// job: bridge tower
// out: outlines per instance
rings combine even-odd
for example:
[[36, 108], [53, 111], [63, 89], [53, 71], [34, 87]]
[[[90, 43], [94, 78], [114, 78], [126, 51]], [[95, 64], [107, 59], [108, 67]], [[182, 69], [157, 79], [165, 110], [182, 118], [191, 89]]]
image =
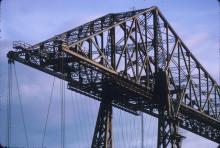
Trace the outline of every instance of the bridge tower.
[[[10, 51], [7, 55], [9, 59], [14, 60], [59, 78], [68, 82], [68, 89], [72, 90], [97, 100], [101, 101], [95, 128], [91, 147], [111, 148], [113, 144], [112, 137], [113, 133], [112, 124], [112, 106], [135, 115], [141, 112], [146, 113], [158, 118], [158, 148], [165, 147], [179, 148], [184, 137], [178, 133], [180, 127], [191, 132], [220, 144], [220, 87], [190, 51], [177, 34], [157, 7], [150, 7], [150, 8], [118, 13], [111, 13], [42, 42], [32, 46], [22, 42], [14, 42], [14, 47], [15, 51]], [[60, 67], [65, 67], [61, 72]]]

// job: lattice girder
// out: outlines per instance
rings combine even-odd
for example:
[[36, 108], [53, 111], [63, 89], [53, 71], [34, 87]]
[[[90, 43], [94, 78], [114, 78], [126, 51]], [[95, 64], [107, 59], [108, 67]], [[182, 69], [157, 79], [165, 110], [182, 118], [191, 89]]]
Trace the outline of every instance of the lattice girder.
[[[111, 79], [117, 85], [117, 89], [126, 92], [123, 101], [113, 100], [113, 105], [132, 113], [137, 113], [139, 110], [159, 118], [158, 111], [158, 105], [153, 97], [153, 90], [155, 83], [155, 73], [160, 69], [167, 72], [170, 85], [168, 89], [171, 103], [174, 108], [173, 114], [179, 121], [181, 127], [216, 142], [220, 143], [220, 87], [190, 51], [183, 42], [156, 6], [151, 8], [122, 13], [110, 14], [102, 17], [33, 46], [24, 46], [19, 42], [14, 44], [15, 51], [10, 51], [8, 55], [9, 58], [30, 66], [50, 74], [64, 79], [69, 82], [69, 88], [97, 99], [101, 101], [101, 86], [102, 82], [101, 78], [103, 75]], [[210, 134], [206, 135], [202, 130], [191, 130], [196, 123], [198, 128], [203, 125]], [[63, 60], [65, 69], [62, 74], [60, 70], [60, 60]], [[129, 97], [132, 93], [138, 97]], [[116, 98], [122, 98], [119, 94]], [[81, 85], [84, 87], [77, 87]]]

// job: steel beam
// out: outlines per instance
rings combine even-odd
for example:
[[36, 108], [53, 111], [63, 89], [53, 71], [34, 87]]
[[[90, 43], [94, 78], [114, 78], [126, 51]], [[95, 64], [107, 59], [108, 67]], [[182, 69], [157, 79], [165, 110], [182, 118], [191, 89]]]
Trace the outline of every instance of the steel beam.
[[112, 148], [112, 102], [111, 93], [104, 92], [103, 98], [100, 104], [98, 115], [97, 119], [94, 133], [93, 137], [92, 144], [91, 148]]
[[158, 138], [157, 147], [160, 148], [165, 148], [169, 147], [174, 148], [180, 148], [181, 146], [182, 137], [178, 132], [178, 121], [175, 115], [174, 111], [174, 107], [171, 101], [169, 93], [169, 82], [167, 73], [163, 71], [160, 68], [159, 72], [155, 73], [155, 81], [156, 79], [155, 88], [155, 95], [154, 95], [159, 105], [158, 110], [159, 110], [158, 125]]
[[[113, 105], [130, 113], [144, 112], [159, 118], [159, 129], [167, 128], [172, 129], [169, 138], [175, 137], [178, 126], [220, 144], [220, 87], [190, 51], [177, 34], [156, 6], [151, 8], [107, 15], [63, 33], [33, 46], [20, 42], [16, 42], [13, 47], [17, 50], [8, 52], [8, 58], [12, 59], [49, 74], [68, 81], [69, 89], [73, 90], [96, 99], [102, 102], [103, 88], [102, 76], [110, 78], [115, 90], [114, 96], [112, 102]], [[167, 77], [164, 79], [156, 76], [160, 70], [166, 73]], [[64, 71], [60, 71], [60, 60], [64, 60]], [[164, 130], [160, 130], [163, 136]], [[175, 139], [171, 144], [179, 140]], [[167, 86], [165, 81], [169, 81]], [[156, 94], [160, 96], [153, 97]], [[164, 84], [164, 87], [159, 86]]]

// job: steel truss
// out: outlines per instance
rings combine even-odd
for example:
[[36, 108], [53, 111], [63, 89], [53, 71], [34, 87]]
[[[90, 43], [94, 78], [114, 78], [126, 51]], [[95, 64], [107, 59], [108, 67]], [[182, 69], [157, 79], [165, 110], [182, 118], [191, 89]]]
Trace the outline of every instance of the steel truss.
[[[101, 101], [100, 107], [93, 139], [93, 147], [112, 147], [111, 132], [111, 104], [115, 107], [134, 114], [141, 112], [149, 114], [158, 118], [158, 147], [180, 147], [180, 142], [182, 137], [178, 132], [178, 127], [180, 127], [218, 143], [220, 143], [220, 87], [190, 51], [177, 34], [156, 6], [151, 8], [119, 13], [109, 14], [90, 22], [44, 41], [33, 46], [20, 42], [14, 42], [15, 51], [10, 51], [7, 57], [67, 81], [69, 89], [80, 93]], [[111, 98], [102, 97], [106, 83], [113, 87], [108, 87], [108, 92], [114, 92]], [[60, 72], [61, 66], [64, 66], [64, 70]], [[62, 59], [63, 65], [60, 64]]]
[[95, 129], [91, 148], [112, 148], [112, 101], [111, 94], [115, 92], [109, 92], [109, 89], [105, 86], [103, 93], [103, 98], [101, 102], [98, 115]]

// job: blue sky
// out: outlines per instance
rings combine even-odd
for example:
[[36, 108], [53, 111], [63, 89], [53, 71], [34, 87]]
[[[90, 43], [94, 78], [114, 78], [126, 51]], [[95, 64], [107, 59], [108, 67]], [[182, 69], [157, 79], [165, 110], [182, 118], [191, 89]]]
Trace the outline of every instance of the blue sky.
[[[3, 0], [1, 11], [1, 24], [0, 57], [0, 71], [1, 87], [0, 91], [1, 95], [0, 130], [1, 134], [0, 139], [0, 143], [5, 143], [5, 123], [7, 84], [7, 64], [6, 53], [11, 49], [12, 41], [17, 40], [21, 40], [31, 44], [35, 44], [55, 35], [71, 29], [108, 13], [120, 12], [135, 9], [147, 8], [151, 6], [157, 6], [161, 11], [192, 52], [216, 80], [218, 80], [219, 70], [218, 36], [219, 32], [219, 12], [217, 0], [134, 0], [39, 0]], [[44, 125], [48, 103], [53, 77], [23, 65], [16, 63], [16, 67], [19, 79], [23, 105], [29, 138], [30, 145], [40, 147], [42, 139], [42, 128]], [[66, 120], [67, 138], [66, 143], [67, 147], [75, 147], [84, 148], [89, 147], [96, 119], [99, 103], [83, 96], [67, 90], [66, 93], [67, 114]], [[132, 141], [130, 147], [140, 147], [140, 117], [131, 116], [114, 108], [114, 122], [113, 120], [116, 147], [128, 147], [128, 141]], [[50, 147], [59, 147], [60, 141], [60, 135], [59, 86], [60, 81], [56, 80], [51, 109], [45, 142], [45, 146]], [[25, 146], [24, 135], [19, 109], [19, 103], [17, 97], [16, 89], [14, 87], [12, 131], [13, 135], [12, 140], [13, 145]], [[155, 147], [156, 143], [157, 125], [156, 127], [157, 120], [152, 117], [145, 115], [145, 139], [146, 147]], [[182, 130], [181, 132], [187, 137], [183, 143], [183, 147], [218, 147], [212, 142], [190, 133]], [[132, 130], [137, 128], [137, 131]]]

